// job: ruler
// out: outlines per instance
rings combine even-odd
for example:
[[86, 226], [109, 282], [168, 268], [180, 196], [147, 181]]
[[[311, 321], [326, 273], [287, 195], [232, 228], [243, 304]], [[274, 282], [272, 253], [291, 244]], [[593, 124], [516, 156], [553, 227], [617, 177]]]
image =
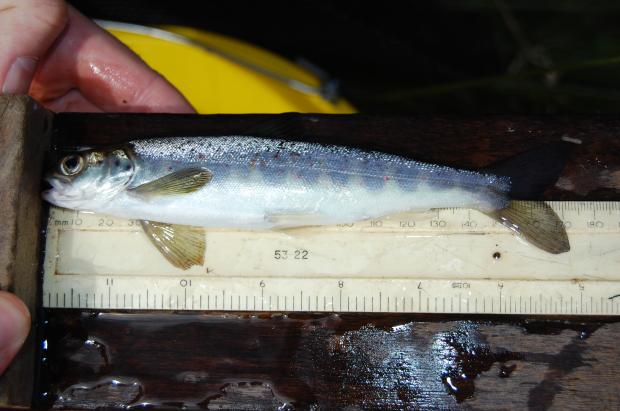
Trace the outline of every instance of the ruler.
[[474, 210], [452, 208], [394, 215], [380, 219], [335, 226], [306, 228], [289, 232], [259, 232], [219, 229], [207, 230], [205, 264], [185, 271], [174, 267], [153, 247], [136, 221], [51, 207], [47, 229], [43, 286], [43, 306], [50, 308], [77, 308], [139, 310], [171, 310], [355, 312], [444, 313], [576, 315], [620, 315], [620, 202], [548, 202], [564, 222], [571, 244], [570, 253], [551, 255], [524, 242], [498, 223]]

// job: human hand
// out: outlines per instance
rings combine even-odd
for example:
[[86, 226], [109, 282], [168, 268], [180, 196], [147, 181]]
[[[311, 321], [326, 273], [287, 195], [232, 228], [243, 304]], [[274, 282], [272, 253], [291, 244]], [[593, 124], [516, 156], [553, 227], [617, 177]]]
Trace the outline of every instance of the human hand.
[[[62, 0], [0, 0], [0, 94], [21, 94], [28, 93], [48, 108], [55, 111], [129, 111], [193, 113], [193, 109], [184, 97], [167, 81], [144, 63], [137, 55]], [[0, 291], [0, 375], [4, 372], [28, 335], [30, 324], [30, 316], [24, 304], [12, 294]]]
[[0, 0], [0, 90], [2, 94], [23, 94], [28, 93], [48, 108], [55, 111], [125, 111], [190, 113], [194, 111], [190, 104], [171, 84], [149, 67], [134, 53], [108, 33], [61, 0]]
[[28, 334], [30, 326], [30, 317], [27, 307], [15, 295], [5, 292], [0, 291], [0, 375], [4, 372], [24, 342]]

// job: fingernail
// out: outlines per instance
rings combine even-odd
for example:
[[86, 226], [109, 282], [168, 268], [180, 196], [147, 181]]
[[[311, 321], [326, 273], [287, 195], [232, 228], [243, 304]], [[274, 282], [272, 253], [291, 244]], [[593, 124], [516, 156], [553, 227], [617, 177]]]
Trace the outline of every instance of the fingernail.
[[4, 83], [2, 87], [2, 94], [24, 94], [28, 92], [32, 78], [33, 78], [37, 65], [37, 61], [35, 58], [27, 57], [18, 57], [11, 65], [5, 77]]
[[24, 304], [14, 296], [5, 292], [0, 292], [0, 374], [3, 367], [10, 359], [17, 351], [22, 345], [28, 334], [30, 319], [28, 311]]

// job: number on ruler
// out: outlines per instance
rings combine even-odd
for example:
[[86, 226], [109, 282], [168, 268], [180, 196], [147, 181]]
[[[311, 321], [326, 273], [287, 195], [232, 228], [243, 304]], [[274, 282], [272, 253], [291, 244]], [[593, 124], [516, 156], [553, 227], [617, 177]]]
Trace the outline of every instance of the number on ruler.
[[587, 222], [587, 227], [591, 229], [599, 229], [604, 228], [604, 222], [603, 222], [599, 220], [591, 220]]
[[111, 227], [114, 223], [114, 221], [110, 218], [99, 218], [98, 222], [98, 226], [101, 227], [108, 226], [106, 227]]
[[469, 220], [463, 223], [462, 222], [462, 227], [470, 229], [472, 229], [476, 228], [478, 224], [477, 223], [475, 220]]
[[295, 257], [293, 258], [300, 260], [300, 259], [305, 260], [309, 259], [308, 258], [308, 251], [306, 250], [298, 250], [300, 249], [294, 251], [296, 252], [294, 253]]
[[433, 228], [443, 228], [447, 226], [447, 224], [445, 220], [431, 220], [430, 222], [430, 226]]
[[292, 250], [289, 254], [289, 250], [283, 249], [275, 249], [273, 257], [276, 260], [287, 260], [290, 254], [294, 260], [307, 260], [309, 257], [309, 251], [304, 249], [298, 249]]
[[279, 260], [286, 260], [288, 257], [288, 251], [286, 250], [274, 250], [274, 259]]

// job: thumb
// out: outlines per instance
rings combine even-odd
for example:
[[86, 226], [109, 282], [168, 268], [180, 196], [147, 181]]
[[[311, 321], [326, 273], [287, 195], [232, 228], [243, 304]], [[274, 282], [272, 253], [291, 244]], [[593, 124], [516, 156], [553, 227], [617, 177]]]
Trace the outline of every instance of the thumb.
[[27, 308], [22, 301], [12, 294], [0, 291], [0, 375], [3, 373], [19, 350], [29, 333], [30, 321], [30, 316]]
[[54, 41], [66, 25], [68, 9], [63, 0], [0, 0], [0, 94], [24, 94], [28, 92], [31, 81], [35, 73], [39, 59], [43, 57]]

